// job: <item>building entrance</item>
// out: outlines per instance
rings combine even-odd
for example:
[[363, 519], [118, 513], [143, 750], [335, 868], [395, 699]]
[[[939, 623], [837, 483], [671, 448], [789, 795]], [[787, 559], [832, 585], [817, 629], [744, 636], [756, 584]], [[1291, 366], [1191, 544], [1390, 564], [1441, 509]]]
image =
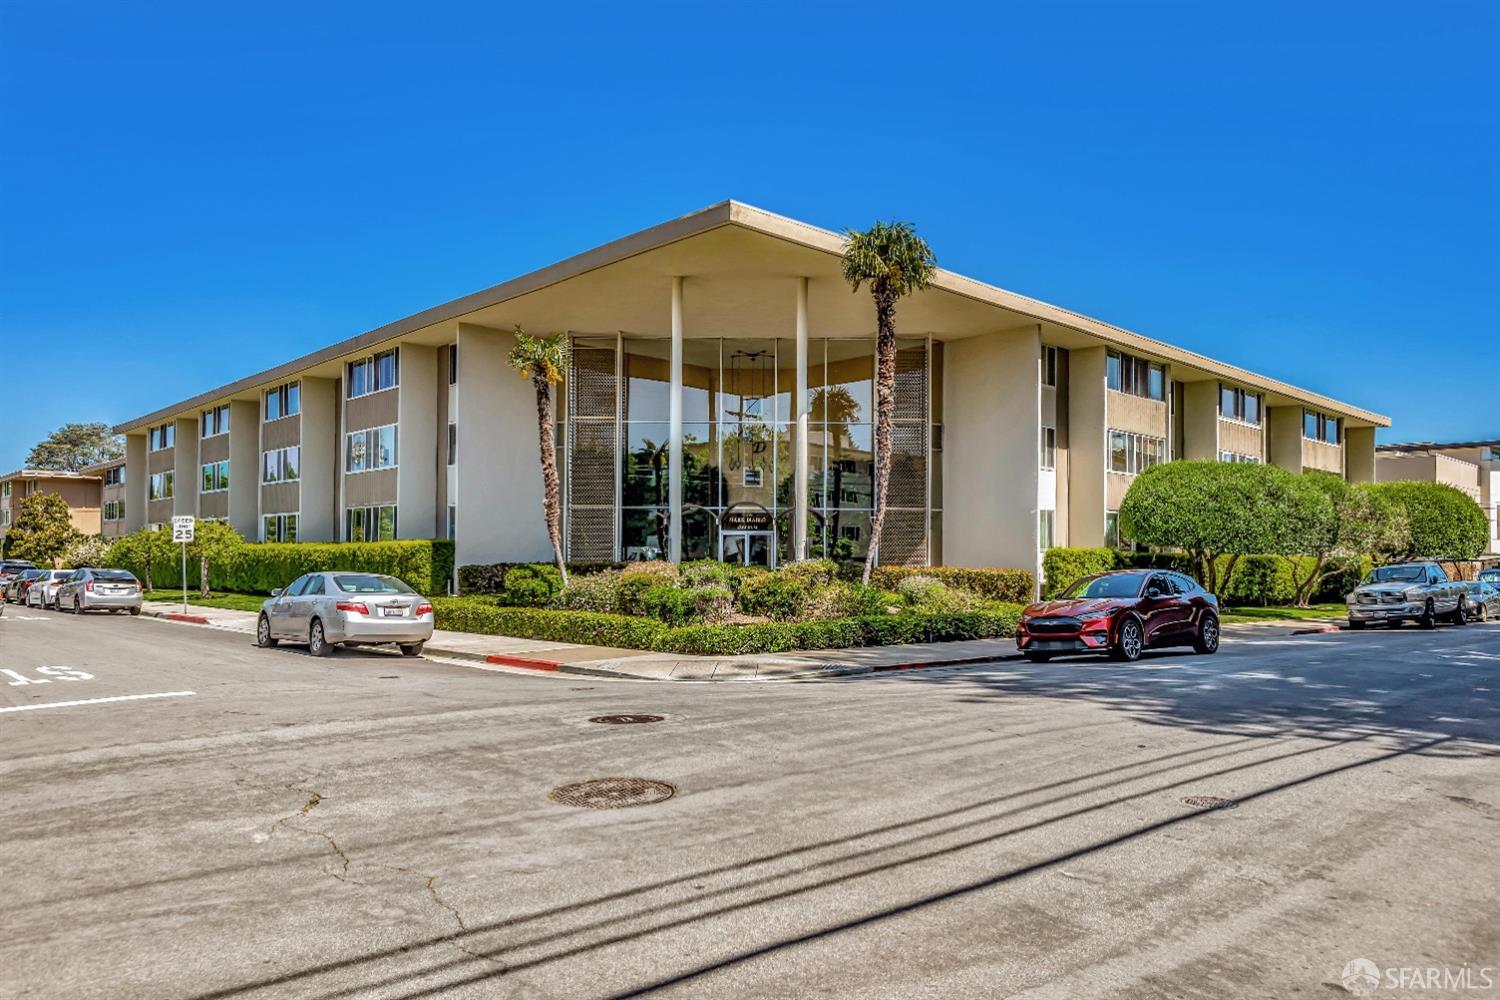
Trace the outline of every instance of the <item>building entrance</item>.
[[720, 560], [728, 563], [748, 566], [755, 565], [770, 567], [774, 566], [774, 556], [776, 549], [774, 531], [725, 531], [720, 534]]

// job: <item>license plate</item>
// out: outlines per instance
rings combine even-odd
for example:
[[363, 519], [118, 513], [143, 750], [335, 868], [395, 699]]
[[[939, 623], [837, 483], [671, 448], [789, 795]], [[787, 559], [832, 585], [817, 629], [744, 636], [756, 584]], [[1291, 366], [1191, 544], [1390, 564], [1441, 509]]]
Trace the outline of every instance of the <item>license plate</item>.
[[382, 609], [382, 616], [387, 617], [400, 617], [404, 615], [404, 609], [399, 607], [386, 607]]

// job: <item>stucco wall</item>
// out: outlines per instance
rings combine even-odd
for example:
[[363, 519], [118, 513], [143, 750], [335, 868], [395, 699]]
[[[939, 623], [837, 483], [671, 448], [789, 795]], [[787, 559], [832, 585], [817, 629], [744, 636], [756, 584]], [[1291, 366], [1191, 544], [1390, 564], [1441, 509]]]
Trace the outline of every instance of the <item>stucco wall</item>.
[[401, 347], [401, 387], [398, 408], [399, 429], [397, 478], [399, 504], [398, 533], [401, 538], [433, 538], [436, 519], [437, 489], [437, 462], [441, 452], [438, 437], [438, 351], [435, 347], [408, 344]]
[[1264, 461], [1263, 428], [1232, 420], [1219, 419], [1218, 429], [1219, 449], [1222, 452], [1231, 452], [1253, 456], [1259, 460]]
[[1300, 473], [1304, 466], [1302, 429], [1303, 411], [1299, 406], [1272, 406], [1267, 409], [1267, 441], [1269, 462], [1294, 473]]
[[351, 431], [394, 424], [399, 420], [400, 398], [410, 374], [408, 367], [407, 353], [431, 352], [430, 348], [408, 345], [403, 345], [401, 349], [401, 373], [402, 387], [395, 387], [346, 401], [345, 419], [347, 430]]
[[1108, 427], [1158, 437], [1165, 439], [1168, 431], [1167, 406], [1164, 402], [1107, 389]]
[[542, 509], [542, 478], [538, 460], [535, 396], [530, 384], [516, 377], [506, 358], [515, 340], [510, 331], [460, 324], [457, 335], [460, 356], [457, 424], [459, 461], [455, 493], [459, 516], [456, 553], [457, 565], [503, 561], [547, 561], [552, 557]]
[[1040, 336], [1037, 328], [953, 340], [945, 344], [944, 507], [943, 561], [950, 565], [1024, 568], [1036, 573], [1039, 569], [1037, 521], [1040, 424]]
[[195, 418], [184, 418], [176, 420], [175, 441], [175, 472], [173, 515], [197, 516], [199, 488], [201, 477], [201, 470], [198, 458], [198, 446], [199, 420]]
[[341, 451], [338, 447], [338, 379], [303, 378], [300, 392], [301, 416], [302, 421], [299, 541], [335, 541], [341, 539], [341, 517], [336, 517], [336, 485], [341, 469]]
[[1106, 347], [1074, 349], [1069, 352], [1068, 383], [1069, 468], [1068, 483], [1069, 524], [1066, 544], [1072, 546], [1098, 546], [1104, 543], [1105, 483], [1107, 464]]
[[246, 539], [253, 541], [258, 538], [259, 524], [259, 484], [261, 472], [260, 447], [259, 404], [252, 400], [236, 400], [231, 402], [231, 428], [229, 434], [230, 485], [228, 504], [228, 515], [232, 526]]
[[126, 532], [138, 530], [146, 524], [148, 487], [147, 462], [147, 448], [148, 440], [146, 434], [128, 434], [125, 439], [126, 449], [126, 517], [123, 523]]
[[1302, 439], [1303, 469], [1314, 469], [1343, 475], [1343, 451], [1341, 446], [1304, 438]]
[[1183, 426], [1183, 458], [1190, 460], [1218, 460], [1220, 451], [1219, 440], [1220, 421], [1218, 415], [1218, 383], [1211, 381], [1198, 381], [1183, 384], [1183, 408], [1180, 416]]
[[1375, 432], [1374, 427], [1346, 427], [1345, 432], [1345, 450], [1346, 474], [1350, 482], [1358, 483], [1376, 481]]

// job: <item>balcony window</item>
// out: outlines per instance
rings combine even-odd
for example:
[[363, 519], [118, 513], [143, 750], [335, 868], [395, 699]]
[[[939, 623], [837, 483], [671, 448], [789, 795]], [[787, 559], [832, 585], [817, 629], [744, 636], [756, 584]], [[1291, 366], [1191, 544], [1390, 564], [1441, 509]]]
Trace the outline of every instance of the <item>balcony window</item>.
[[1112, 429], [1109, 432], [1109, 471], [1124, 474], [1137, 474], [1154, 465], [1166, 462], [1166, 443], [1164, 438]]
[[1056, 387], [1058, 383], [1058, 348], [1044, 345], [1042, 357], [1042, 385], [1048, 387]]
[[1255, 425], [1261, 424], [1262, 402], [1260, 394], [1220, 383], [1220, 414], [1223, 418]]
[[347, 508], [346, 513], [346, 541], [355, 542], [388, 541], [396, 539], [396, 523], [397, 509], [395, 505], [380, 505], [374, 506]]
[[398, 357], [395, 348], [369, 357], [350, 362], [347, 366], [347, 397], [351, 399], [392, 388], [398, 384]]
[[396, 425], [386, 426], [351, 432], [347, 436], [346, 459], [346, 472], [355, 473], [393, 467], [397, 464]]
[[1044, 509], [1039, 511], [1038, 540], [1039, 549], [1045, 551], [1054, 546], [1055, 510]]
[[229, 489], [229, 462], [225, 460], [217, 462], [205, 464], [201, 467], [202, 475], [202, 493], [220, 492]]
[[300, 413], [300, 383], [293, 382], [269, 390], [265, 393], [264, 420], [267, 422]]
[[1109, 351], [1107, 357], [1107, 388], [1131, 395], [1158, 400], [1165, 400], [1165, 366], [1119, 352]]
[[230, 421], [230, 406], [226, 404], [201, 412], [201, 437], [205, 439], [228, 433]]
[[151, 474], [148, 485], [148, 500], [165, 500], [174, 498], [174, 470], [170, 470], [162, 472]]
[[1304, 410], [1304, 424], [1303, 437], [1309, 439], [1335, 445], [1340, 444], [1342, 419], [1311, 410]]
[[300, 445], [284, 448], [267, 450], [263, 455], [263, 483], [268, 484], [298, 481], [300, 477]]
[[149, 450], [154, 452], [165, 450], [174, 446], [175, 442], [175, 422], [169, 422], [159, 426], [150, 428], [148, 432], [149, 440]]

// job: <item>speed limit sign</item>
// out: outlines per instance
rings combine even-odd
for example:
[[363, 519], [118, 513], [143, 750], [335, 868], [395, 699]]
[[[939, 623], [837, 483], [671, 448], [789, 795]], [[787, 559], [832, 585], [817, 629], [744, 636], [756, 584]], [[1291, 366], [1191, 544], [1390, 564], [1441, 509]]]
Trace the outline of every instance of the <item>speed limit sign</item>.
[[172, 542], [190, 543], [194, 541], [195, 518], [190, 515], [172, 516]]

